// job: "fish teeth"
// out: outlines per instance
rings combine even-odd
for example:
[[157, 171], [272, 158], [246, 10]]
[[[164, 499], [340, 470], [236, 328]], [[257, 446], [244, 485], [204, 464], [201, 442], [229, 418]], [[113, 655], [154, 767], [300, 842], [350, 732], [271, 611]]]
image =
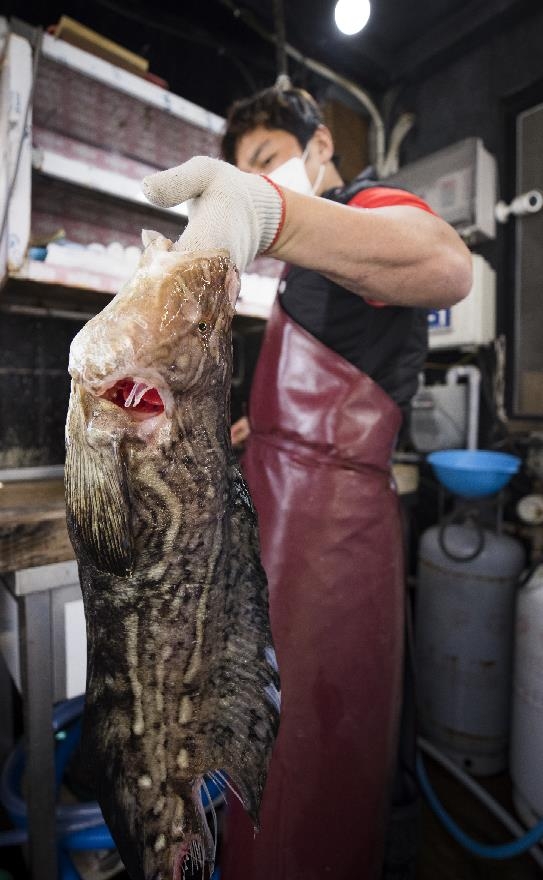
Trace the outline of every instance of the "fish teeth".
[[135, 407], [139, 404], [145, 393], [153, 387], [142, 382], [135, 382], [124, 404], [125, 408]]

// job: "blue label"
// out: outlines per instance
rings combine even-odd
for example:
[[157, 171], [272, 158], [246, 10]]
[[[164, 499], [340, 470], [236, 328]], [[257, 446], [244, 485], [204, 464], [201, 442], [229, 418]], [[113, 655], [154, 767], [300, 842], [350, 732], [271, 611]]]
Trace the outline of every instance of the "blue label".
[[451, 308], [446, 308], [444, 309], [438, 309], [430, 310], [428, 314], [428, 326], [429, 330], [436, 330], [447, 329], [451, 327]]

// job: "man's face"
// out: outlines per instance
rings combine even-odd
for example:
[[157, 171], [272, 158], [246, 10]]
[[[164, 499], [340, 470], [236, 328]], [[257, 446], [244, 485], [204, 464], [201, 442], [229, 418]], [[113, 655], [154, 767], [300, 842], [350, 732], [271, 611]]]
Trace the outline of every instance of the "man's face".
[[280, 129], [269, 129], [259, 125], [241, 137], [237, 145], [236, 154], [236, 165], [240, 170], [255, 173], [269, 173], [290, 159], [301, 156], [303, 151], [296, 137], [290, 133]]

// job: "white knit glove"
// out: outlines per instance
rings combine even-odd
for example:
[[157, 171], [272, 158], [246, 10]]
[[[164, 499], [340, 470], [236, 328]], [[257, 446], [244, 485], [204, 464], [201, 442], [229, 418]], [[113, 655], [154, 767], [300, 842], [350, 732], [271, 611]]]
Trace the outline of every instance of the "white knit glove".
[[142, 188], [148, 200], [156, 206], [171, 207], [189, 200], [189, 222], [177, 244], [178, 248], [189, 251], [216, 249], [226, 249], [239, 271], [243, 272], [256, 256], [269, 248], [279, 233], [284, 213], [284, 199], [280, 190], [264, 177], [255, 174], [243, 172], [223, 161], [203, 156], [197, 156], [176, 167], [147, 176], [143, 179]]

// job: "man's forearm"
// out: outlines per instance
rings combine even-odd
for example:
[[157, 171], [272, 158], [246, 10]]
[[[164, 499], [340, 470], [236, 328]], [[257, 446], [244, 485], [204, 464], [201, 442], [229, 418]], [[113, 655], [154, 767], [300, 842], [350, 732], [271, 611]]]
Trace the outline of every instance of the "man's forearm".
[[284, 226], [269, 255], [293, 264], [318, 271], [355, 293], [366, 298], [397, 305], [441, 308], [452, 305], [467, 295], [471, 287], [471, 255], [453, 228], [436, 216], [413, 206], [397, 206], [369, 209], [353, 208], [322, 199], [307, 197], [285, 190], [286, 210]]

